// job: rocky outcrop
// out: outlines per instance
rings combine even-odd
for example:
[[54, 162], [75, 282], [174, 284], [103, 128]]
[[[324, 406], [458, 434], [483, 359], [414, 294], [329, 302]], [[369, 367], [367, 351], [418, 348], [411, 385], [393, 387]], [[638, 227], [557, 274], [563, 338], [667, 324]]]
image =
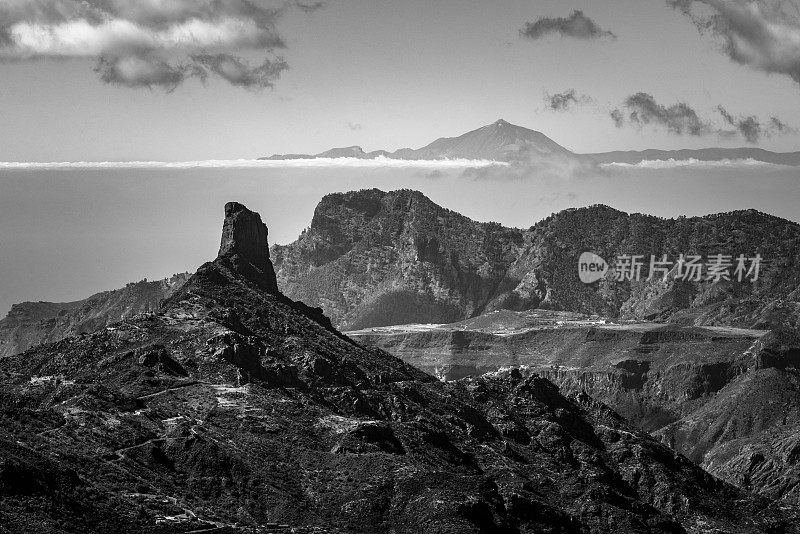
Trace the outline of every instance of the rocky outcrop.
[[[223, 255], [201, 267], [158, 311], [5, 359], [0, 380], [0, 508], [3, 527], [15, 532], [268, 532], [281, 527], [294, 532], [676, 532], [696, 530], [736, 532], [787, 531], [792, 519], [767, 503], [718, 480], [642, 432], [632, 429], [610, 409], [585, 395], [565, 398], [549, 380], [519, 373], [443, 383], [380, 350], [366, 348], [324, 326], [315, 312], [263, 287], [264, 278], [244, 253]], [[237, 236], [252, 234], [233, 232], [232, 250], [240, 250]], [[241, 209], [240, 220], [256, 220]]]
[[230, 202], [225, 205], [225, 216], [220, 247], [217, 262], [230, 262], [234, 269], [259, 285], [266, 291], [277, 293], [277, 283], [273, 267], [270, 258], [268, 244], [268, 230], [258, 214], [251, 211], [241, 204], [234, 202]]
[[81, 301], [63, 303], [41, 302], [27, 302], [14, 305], [6, 317], [0, 321], [0, 358], [19, 353], [39, 344], [57, 341], [69, 336], [93, 331], [102, 327], [136, 315], [157, 310], [161, 302], [181, 287], [189, 277], [189, 273], [175, 275], [160, 281], [149, 282], [145, 280], [127, 285], [121, 289], [99, 293]]

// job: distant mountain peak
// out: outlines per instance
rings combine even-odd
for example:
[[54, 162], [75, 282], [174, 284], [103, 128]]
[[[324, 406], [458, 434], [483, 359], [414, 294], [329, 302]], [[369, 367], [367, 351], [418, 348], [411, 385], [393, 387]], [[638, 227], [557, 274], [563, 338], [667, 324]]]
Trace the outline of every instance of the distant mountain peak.
[[372, 159], [379, 156], [400, 160], [475, 159], [498, 161], [519, 161], [534, 158], [546, 158], [550, 156], [574, 157], [574, 154], [540, 132], [512, 124], [501, 118], [494, 122], [454, 137], [442, 137], [418, 149], [405, 148], [390, 152], [382, 150], [366, 152], [359, 146], [353, 146], [331, 149], [311, 156], [298, 154], [274, 155], [264, 159], [298, 159], [332, 157], [353, 157], [363, 159]]
[[365, 152], [361, 146], [351, 146], [335, 148], [316, 154], [277, 154], [259, 159], [274, 160], [328, 158], [343, 158], [374, 159], [380, 157], [402, 160], [477, 159], [506, 162], [529, 163], [535, 164], [552, 159], [559, 161], [569, 160], [601, 165], [613, 163], [635, 165], [644, 161], [693, 160], [703, 161], [752, 160], [786, 166], [800, 166], [800, 152], [777, 153], [757, 148], [710, 148], [695, 150], [668, 150], [616, 151], [601, 153], [575, 153], [557, 143], [541, 132], [500, 119], [455, 137], [441, 137], [421, 148], [403, 148], [390, 152], [383, 150]]

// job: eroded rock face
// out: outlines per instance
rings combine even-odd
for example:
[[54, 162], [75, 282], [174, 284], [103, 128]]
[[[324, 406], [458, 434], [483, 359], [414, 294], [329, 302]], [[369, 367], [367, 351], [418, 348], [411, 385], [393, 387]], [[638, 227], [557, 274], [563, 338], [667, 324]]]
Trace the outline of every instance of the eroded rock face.
[[[187, 532], [219, 529], [228, 532], [268, 532], [276, 523], [292, 526], [295, 532], [595, 532], [681, 532], [702, 525], [706, 531], [745, 532], [786, 531], [788, 518], [758, 499], [716, 479], [645, 434], [630, 428], [619, 416], [587, 396], [565, 397], [545, 378], [518, 373], [443, 383], [380, 350], [365, 348], [323, 324], [318, 312], [262, 287], [249, 253], [235, 249], [204, 265], [159, 311], [5, 359], [0, 379], [0, 515], [10, 532], [73, 532]], [[31, 485], [9, 485], [8, 479], [29, 474]]]

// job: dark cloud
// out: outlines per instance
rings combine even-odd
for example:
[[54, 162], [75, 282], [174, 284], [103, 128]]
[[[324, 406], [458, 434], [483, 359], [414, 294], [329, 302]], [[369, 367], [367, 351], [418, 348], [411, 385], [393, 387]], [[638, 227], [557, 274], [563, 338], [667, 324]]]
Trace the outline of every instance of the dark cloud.
[[624, 111], [617, 108], [611, 112], [612, 119], [618, 127], [622, 127], [626, 121], [639, 127], [650, 124], [666, 128], [668, 132], [679, 135], [686, 135], [701, 136], [709, 133], [710, 129], [709, 125], [700, 119], [695, 110], [685, 103], [678, 103], [667, 107], [657, 103], [652, 95], [643, 92], [639, 92], [628, 97], [623, 104]]
[[306, 12], [314, 12], [321, 9], [325, 6], [324, 2], [320, 1], [312, 2], [305, 2], [297, 0], [294, 4], [298, 8]]
[[[189, 78], [207, 79], [214, 77], [236, 86], [248, 88], [271, 87], [287, 66], [286, 62], [273, 54], [286, 46], [275, 27], [277, 20], [289, 9], [314, 11], [322, 7], [322, 2], [296, 0], [275, 7], [264, 0], [44, 0], [27, 1], [0, 1], [0, 61], [24, 61], [65, 58], [92, 58], [98, 60], [95, 69], [102, 81], [127, 87], [158, 87], [171, 91]], [[266, 54], [269, 59], [252, 67], [245, 58], [257, 53]]]
[[579, 10], [575, 10], [569, 17], [543, 17], [534, 22], [527, 22], [524, 27], [520, 30], [520, 34], [524, 37], [536, 40], [551, 34], [558, 34], [564, 37], [570, 37], [582, 39], [596, 39], [605, 38], [616, 39], [616, 35], [609, 31], [604, 30], [594, 21]]
[[[734, 128], [733, 133], [737, 133], [741, 135], [750, 143], [757, 143], [763, 136], [767, 136], [796, 133], [796, 130], [776, 117], [771, 117], [767, 124], [763, 125], [757, 117], [752, 115], [743, 117], [735, 117], [730, 113], [720, 104], [716, 109], [723, 118], [726, 124]], [[720, 132], [723, 136], [729, 132], [722, 131]]]
[[615, 109], [610, 112], [610, 116], [612, 120], [617, 128], [622, 128], [625, 123], [625, 119], [622, 111], [618, 109]]
[[[288, 64], [281, 58], [272, 59], [268, 58], [258, 66], [253, 67], [240, 58], [224, 53], [217, 54], [204, 54], [191, 56], [195, 72], [208, 73], [218, 76], [235, 86], [254, 89], [260, 89], [272, 87], [282, 72], [288, 68]], [[200, 74], [204, 80], [207, 74]]]
[[[685, 14], [697, 27], [701, 33], [710, 33], [722, 39], [722, 48], [732, 61], [769, 73], [785, 75], [800, 84], [800, 23], [796, 11], [796, 4], [779, 1], [768, 5], [762, 2], [744, 2], [740, 0], [668, 0], [668, 4]], [[710, 14], [702, 13], [695, 9], [695, 4], [701, 4], [710, 10]], [[785, 8], [794, 5], [795, 12], [791, 13]]]
[[583, 94], [578, 94], [575, 89], [570, 89], [562, 92], [553, 94], [545, 93], [544, 100], [549, 109], [553, 111], [564, 111], [575, 105], [580, 105], [592, 102], [591, 97]]
[[119, 58], [100, 57], [94, 70], [99, 75], [101, 80], [107, 83], [133, 88], [142, 87], [151, 88], [155, 86], [163, 88], [166, 92], [171, 92], [191, 75], [192, 69], [183, 65], [172, 65], [158, 58], [132, 55]]
[[628, 97], [621, 107], [611, 111], [610, 116], [616, 127], [621, 128], [627, 125], [638, 127], [649, 125], [665, 128], [668, 132], [677, 135], [690, 135], [694, 136], [717, 135], [723, 138], [730, 138], [740, 135], [750, 143], [756, 143], [764, 136], [793, 133], [796, 131], [776, 117], [772, 117], [766, 126], [754, 115], [737, 117], [730, 113], [722, 105], [718, 105], [715, 109], [723, 119], [724, 125], [721, 129], [709, 121], [703, 120], [689, 104], [680, 102], [669, 106], [659, 104], [651, 94], [640, 92]]
[[797, 130], [776, 117], [771, 117], [769, 122], [769, 126], [772, 131], [778, 134], [786, 134], [797, 133]]
[[760, 139], [764, 132], [758, 119], [754, 116], [749, 116], [741, 118], [737, 118], [730, 114], [722, 105], [718, 105], [716, 109], [728, 125], [733, 126], [749, 143], [755, 143]]

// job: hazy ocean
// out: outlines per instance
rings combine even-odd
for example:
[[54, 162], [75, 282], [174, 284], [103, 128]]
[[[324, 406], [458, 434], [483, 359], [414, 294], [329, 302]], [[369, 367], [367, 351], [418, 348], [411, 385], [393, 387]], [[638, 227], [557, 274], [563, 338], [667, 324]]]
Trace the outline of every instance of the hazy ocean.
[[800, 222], [800, 168], [738, 165], [718, 166], [686, 166], [661, 169], [613, 168], [591, 175], [567, 178], [553, 176], [501, 177], [502, 173], [466, 174], [461, 170], [366, 168], [182, 169], [0, 170], [0, 315], [4, 315], [13, 303], [26, 300], [72, 301], [98, 291], [117, 288], [131, 281], [162, 278], [176, 272], [191, 271], [216, 255], [225, 201], [236, 200], [259, 212], [270, 230], [270, 243], [289, 243], [310, 223], [316, 203], [327, 193], [375, 187], [386, 190], [404, 188], [419, 189], [438, 204], [480, 221], [496, 221], [508, 226], [527, 227], [558, 210], [602, 203], [621, 210], [670, 217], [752, 208]]

